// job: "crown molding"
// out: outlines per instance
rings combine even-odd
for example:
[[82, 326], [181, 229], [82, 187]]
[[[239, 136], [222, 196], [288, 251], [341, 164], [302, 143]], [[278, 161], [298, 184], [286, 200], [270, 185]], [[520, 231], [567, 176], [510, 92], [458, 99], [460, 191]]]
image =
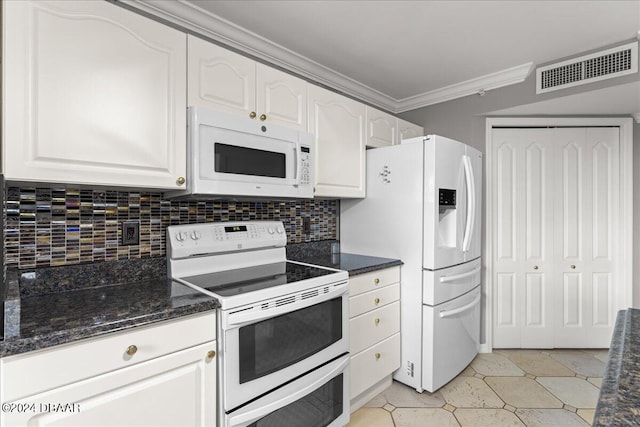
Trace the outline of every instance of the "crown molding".
[[396, 107], [396, 112], [403, 112], [455, 99], [474, 94], [483, 96], [485, 91], [523, 82], [530, 74], [534, 67], [534, 63], [530, 62], [525, 64], [469, 80], [421, 94], [399, 100]]
[[524, 81], [533, 68], [533, 64], [529, 63], [425, 93], [398, 100], [307, 58], [252, 32], [183, 0], [168, 1], [164, 0], [111, 0], [157, 18], [193, 34], [201, 36], [299, 76], [314, 83], [322, 85], [392, 113], [398, 113], [474, 94]]

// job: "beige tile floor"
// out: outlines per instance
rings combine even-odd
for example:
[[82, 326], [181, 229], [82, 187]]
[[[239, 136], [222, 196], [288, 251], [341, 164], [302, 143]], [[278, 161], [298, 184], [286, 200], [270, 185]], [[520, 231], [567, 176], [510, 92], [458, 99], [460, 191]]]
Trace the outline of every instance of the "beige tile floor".
[[377, 396], [352, 415], [348, 427], [376, 427], [513, 426], [545, 427], [560, 426], [591, 426], [607, 357], [607, 350], [496, 350], [489, 354], [479, 354], [463, 372], [435, 393], [417, 393], [414, 389], [394, 381], [391, 387]]

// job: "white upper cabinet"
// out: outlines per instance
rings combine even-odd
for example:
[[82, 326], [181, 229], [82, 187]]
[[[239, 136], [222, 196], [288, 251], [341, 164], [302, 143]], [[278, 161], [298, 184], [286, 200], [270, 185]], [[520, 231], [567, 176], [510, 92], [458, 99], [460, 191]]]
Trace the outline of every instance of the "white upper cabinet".
[[308, 89], [309, 99], [309, 131], [315, 135], [315, 183], [314, 188], [316, 197], [345, 198], [360, 198], [365, 197], [365, 108], [363, 104], [317, 86], [309, 85]]
[[209, 42], [192, 36], [188, 36], [188, 105], [210, 107], [210, 108], [306, 131], [307, 127], [307, 83], [301, 79], [262, 64]]
[[367, 137], [366, 144], [367, 147], [377, 148], [387, 146], [398, 144], [398, 127], [397, 118], [389, 114], [368, 106], [366, 108]]
[[366, 134], [366, 146], [370, 148], [377, 148], [399, 144], [402, 140], [424, 135], [423, 128], [410, 122], [393, 116], [387, 113], [368, 106], [366, 108], [366, 121], [367, 125]]
[[104, 1], [10, 1], [3, 3], [4, 56], [3, 61], [3, 171], [9, 180], [167, 189], [185, 188], [186, 163], [186, 34]]
[[416, 137], [424, 135], [424, 131], [423, 127], [414, 124], [405, 120], [398, 118], [398, 126], [397, 124], [398, 133], [397, 144], [401, 143], [402, 140]]

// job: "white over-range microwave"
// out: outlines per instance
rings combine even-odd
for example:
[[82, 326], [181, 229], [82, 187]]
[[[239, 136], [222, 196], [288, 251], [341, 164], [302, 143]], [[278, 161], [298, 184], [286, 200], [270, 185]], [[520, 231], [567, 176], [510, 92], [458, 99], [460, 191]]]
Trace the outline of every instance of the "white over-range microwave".
[[186, 190], [167, 192], [168, 197], [251, 199], [283, 199], [312, 198], [314, 169], [313, 152], [313, 135], [292, 129], [251, 119], [218, 112], [199, 107], [189, 107], [188, 112], [187, 181]]

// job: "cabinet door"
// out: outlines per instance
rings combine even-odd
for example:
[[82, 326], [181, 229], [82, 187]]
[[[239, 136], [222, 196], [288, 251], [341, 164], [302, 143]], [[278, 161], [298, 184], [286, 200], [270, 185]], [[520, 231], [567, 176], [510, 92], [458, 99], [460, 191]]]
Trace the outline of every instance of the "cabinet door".
[[309, 131], [315, 135], [315, 184], [314, 188], [316, 197], [326, 197], [347, 198], [365, 197], [365, 106], [348, 98], [313, 85], [309, 85], [308, 91], [309, 97]]
[[402, 140], [416, 137], [424, 135], [424, 129], [421, 127], [410, 122], [398, 118], [398, 137], [395, 143], [401, 143]]
[[257, 64], [256, 100], [258, 119], [264, 118], [267, 122], [279, 124], [306, 132], [307, 128], [307, 83], [301, 79], [262, 64]]
[[394, 117], [384, 112], [367, 106], [366, 109], [366, 121], [367, 123], [366, 146], [376, 148], [393, 145], [397, 144], [397, 118]]
[[210, 352], [217, 347], [214, 341], [165, 356], [54, 389], [13, 402], [25, 410], [2, 411], [2, 425], [9, 426], [148, 426], [214, 426], [216, 422], [216, 360]]
[[256, 65], [255, 61], [230, 51], [224, 48], [193, 36], [188, 36], [188, 105], [193, 106], [201, 106], [248, 117], [251, 112], [256, 113], [255, 95], [256, 89]]
[[183, 33], [109, 3], [90, 1], [12, 1], [4, 3], [3, 20], [5, 44], [3, 63], [4, 81], [4, 105], [9, 107], [3, 112], [4, 170], [7, 179], [14, 180], [176, 189], [186, 186], [175, 182], [186, 173], [186, 37]]

